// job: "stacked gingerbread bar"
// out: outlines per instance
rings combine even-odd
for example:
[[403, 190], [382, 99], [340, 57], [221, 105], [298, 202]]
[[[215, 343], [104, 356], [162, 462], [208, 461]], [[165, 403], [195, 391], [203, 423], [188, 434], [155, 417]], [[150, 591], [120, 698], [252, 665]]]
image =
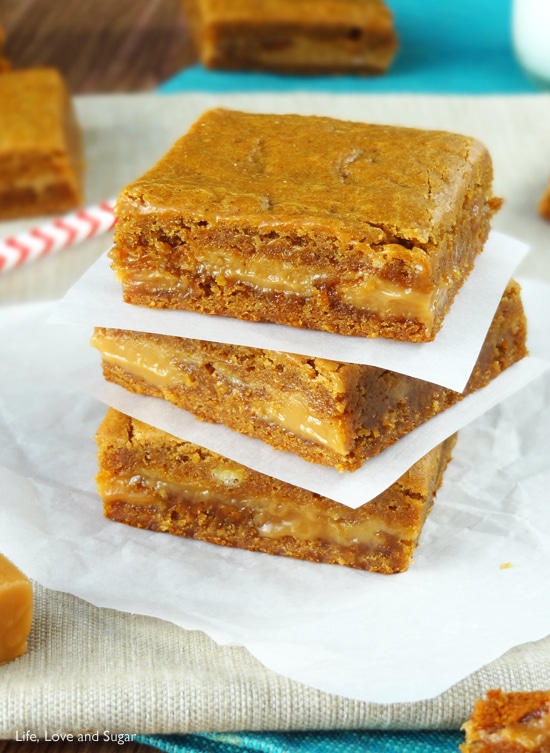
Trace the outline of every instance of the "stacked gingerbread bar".
[[[207, 112], [150, 171], [120, 193], [112, 265], [127, 303], [153, 308], [183, 309], [209, 315], [280, 324], [348, 336], [381, 337], [408, 343], [434, 340], [454, 299], [483, 248], [499, 201], [492, 197], [492, 166], [488, 152], [477, 140], [450, 133], [354, 123], [319, 117], [259, 115], [218, 109]], [[464, 393], [380, 368], [245, 346], [117, 329], [96, 328], [92, 343], [101, 351], [105, 378], [131, 391], [165, 399], [205, 420], [216, 422], [310, 461], [351, 472], [466, 394], [480, 388], [525, 354], [526, 327], [518, 285], [511, 281], [502, 298]], [[230, 546], [389, 573], [407, 569], [451, 453], [454, 436], [437, 446], [376, 498], [356, 509], [254, 470], [110, 409], [97, 434], [99, 461], [98, 487], [107, 517], [128, 524]]]

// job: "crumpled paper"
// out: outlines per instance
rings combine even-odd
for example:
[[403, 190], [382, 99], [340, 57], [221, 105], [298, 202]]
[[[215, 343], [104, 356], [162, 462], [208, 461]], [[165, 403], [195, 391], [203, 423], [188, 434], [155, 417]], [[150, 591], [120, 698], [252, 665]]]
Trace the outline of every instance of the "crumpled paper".
[[[403, 574], [386, 576], [214, 546], [135, 529], [104, 520], [94, 483], [96, 464], [93, 436], [106, 407], [63, 381], [63, 375], [85, 357], [81, 329], [44, 324], [52, 307], [37, 304], [0, 311], [0, 332], [3, 356], [0, 366], [0, 549], [35, 580], [50, 588], [69, 592], [98, 605], [159, 617], [189, 629], [202, 629], [219, 643], [243, 645], [270, 669], [321, 690], [359, 700], [384, 703], [430, 699], [514, 646], [550, 635], [550, 508], [548, 504], [550, 431], [550, 376], [546, 373], [463, 429], [410, 570]], [[533, 355], [550, 360], [548, 285], [522, 280]]]

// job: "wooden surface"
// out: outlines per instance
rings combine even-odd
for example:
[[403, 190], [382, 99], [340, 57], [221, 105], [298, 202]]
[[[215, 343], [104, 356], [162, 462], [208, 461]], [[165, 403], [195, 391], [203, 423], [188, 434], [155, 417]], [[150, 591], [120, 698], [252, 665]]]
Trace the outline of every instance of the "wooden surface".
[[0, 23], [6, 34], [5, 53], [14, 68], [51, 65], [62, 71], [73, 93], [125, 92], [150, 90], [196, 60], [179, 0], [0, 0]]
[[[186, 66], [194, 62], [195, 58], [179, 0], [0, 0], [0, 23], [6, 34], [5, 53], [14, 69], [45, 65], [56, 66], [63, 74], [72, 93], [134, 92], [151, 90]], [[0, 740], [0, 753], [66, 753], [77, 750], [81, 753], [103, 752], [143, 753], [155, 749], [133, 742], [125, 742], [123, 746], [114, 741], [102, 742], [103, 730], [98, 730], [99, 742], [46, 742], [43, 733], [39, 742], [24, 740], [26, 730], [20, 730], [18, 740]], [[133, 730], [124, 730], [129, 736]]]

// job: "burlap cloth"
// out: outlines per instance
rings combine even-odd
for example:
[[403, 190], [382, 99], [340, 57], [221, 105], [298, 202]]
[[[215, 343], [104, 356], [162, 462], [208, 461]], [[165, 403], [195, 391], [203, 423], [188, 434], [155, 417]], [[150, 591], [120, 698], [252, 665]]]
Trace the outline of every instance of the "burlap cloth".
[[36, 615], [27, 656], [0, 669], [0, 716], [3, 737], [15, 737], [16, 730], [30, 729], [44, 737], [44, 731], [108, 730], [133, 734], [208, 731], [395, 728], [405, 729], [456, 728], [470, 715], [473, 699], [482, 695], [488, 687], [529, 688], [550, 686], [550, 639], [518, 647], [433, 700], [410, 704], [383, 705], [358, 702], [320, 692], [268, 671], [242, 647], [220, 647], [201, 632], [189, 632], [159, 620], [94, 607], [67, 594], [53, 592], [36, 585]]
[[[317, 691], [269, 671], [241, 647], [220, 647], [201, 632], [188, 632], [159, 620], [94, 607], [69, 595], [52, 592], [35, 583], [35, 617], [27, 656], [0, 668], [0, 737], [12, 738], [23, 729], [36, 732], [106, 730], [138, 734], [226, 730], [383, 729], [417, 729], [456, 728], [469, 716], [474, 700], [488, 688], [523, 689], [550, 687], [550, 639], [519, 646], [435, 698], [416, 703], [384, 705], [358, 702]], [[122, 186], [152, 164], [204, 109], [217, 104], [269, 112], [301, 112], [458, 131], [480, 137], [492, 152], [495, 168], [495, 191], [507, 200], [494, 224], [497, 229], [528, 241], [533, 249], [519, 271], [550, 282], [550, 226], [537, 216], [536, 205], [550, 176], [550, 96], [492, 97], [360, 96], [295, 94], [291, 95], [146, 95], [78, 97], [77, 109], [86, 138], [88, 204], [116, 195]], [[58, 298], [105, 248], [109, 241], [105, 236], [0, 277], [0, 302], [4, 304]], [[30, 224], [13, 222], [0, 225], [3, 238]]]

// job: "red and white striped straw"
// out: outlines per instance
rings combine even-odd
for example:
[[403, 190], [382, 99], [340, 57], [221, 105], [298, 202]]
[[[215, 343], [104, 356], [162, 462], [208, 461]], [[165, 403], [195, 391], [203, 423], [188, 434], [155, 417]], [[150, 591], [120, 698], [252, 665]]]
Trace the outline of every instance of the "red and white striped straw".
[[114, 213], [115, 199], [103, 201], [99, 204], [66, 214], [38, 227], [33, 228], [22, 233], [0, 240], [0, 272], [4, 272], [16, 267], [21, 266], [42, 257], [51, 255], [60, 250], [77, 244], [112, 230], [116, 220]]

